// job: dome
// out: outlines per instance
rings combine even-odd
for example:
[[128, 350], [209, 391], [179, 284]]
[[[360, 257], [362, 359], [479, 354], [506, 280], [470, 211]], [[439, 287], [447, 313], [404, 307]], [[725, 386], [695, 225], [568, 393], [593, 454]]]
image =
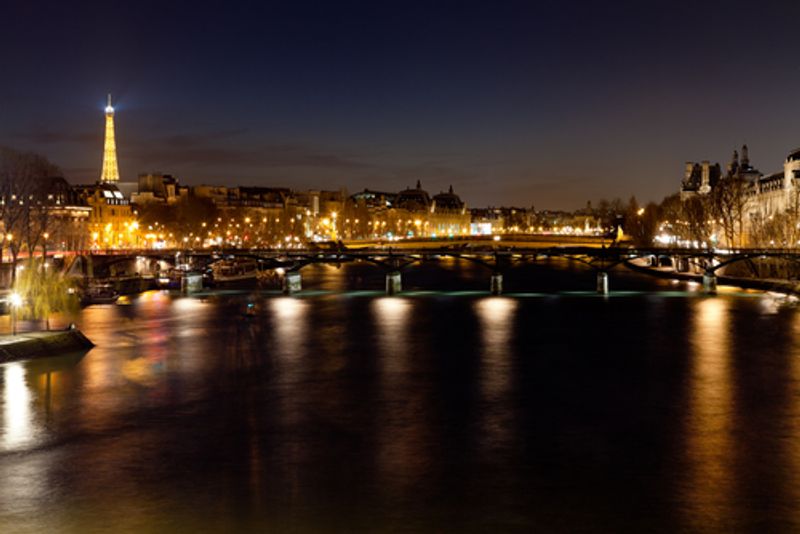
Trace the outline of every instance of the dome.
[[457, 194], [454, 193], [451, 185], [448, 192], [442, 192], [434, 196], [433, 199], [436, 205], [436, 209], [459, 211], [464, 208], [464, 203]]
[[427, 210], [431, 204], [431, 200], [427, 192], [421, 189], [419, 180], [417, 183], [417, 187], [413, 189], [409, 188], [398, 193], [396, 201], [395, 207], [412, 211], [420, 211]]

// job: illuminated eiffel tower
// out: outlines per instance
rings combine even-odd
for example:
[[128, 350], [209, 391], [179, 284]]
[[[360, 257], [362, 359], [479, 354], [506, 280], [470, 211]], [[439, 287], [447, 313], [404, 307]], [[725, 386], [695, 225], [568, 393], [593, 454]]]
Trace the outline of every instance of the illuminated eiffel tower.
[[104, 151], [101, 176], [100, 181], [104, 183], [115, 183], [119, 182], [119, 174], [116, 150], [114, 123], [114, 109], [111, 103], [111, 96], [109, 93], [108, 98], [108, 103], [105, 109], [106, 124], [105, 129], [105, 134]]

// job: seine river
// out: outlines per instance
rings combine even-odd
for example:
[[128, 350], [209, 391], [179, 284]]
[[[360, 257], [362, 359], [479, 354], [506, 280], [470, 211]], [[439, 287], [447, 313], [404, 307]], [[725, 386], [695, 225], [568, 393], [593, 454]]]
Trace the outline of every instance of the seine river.
[[[454, 261], [420, 266], [405, 275], [403, 297], [383, 297], [381, 274], [369, 267], [311, 267], [303, 270], [305, 292], [289, 299], [273, 291], [257, 293], [216, 292], [190, 298], [152, 291], [121, 304], [86, 307], [75, 320], [97, 346], [86, 354], [0, 366], [0, 532], [591, 532], [800, 531], [800, 310], [768, 294], [725, 290], [715, 297], [703, 297], [694, 286], [613, 272], [610, 297], [595, 296], [593, 274], [561, 264], [521, 267], [505, 278], [508, 296], [488, 297], [488, 272]], [[253, 318], [242, 314], [248, 301], [256, 306]]]

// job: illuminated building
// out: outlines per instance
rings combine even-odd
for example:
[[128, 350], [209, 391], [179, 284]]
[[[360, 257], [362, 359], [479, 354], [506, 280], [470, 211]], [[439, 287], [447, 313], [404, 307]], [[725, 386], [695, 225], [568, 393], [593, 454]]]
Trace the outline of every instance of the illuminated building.
[[89, 185], [78, 185], [74, 187], [84, 201], [91, 209], [88, 226], [91, 247], [103, 249], [110, 248], [132, 248], [138, 246], [138, 225], [133, 215], [130, 203], [115, 184], [109, 183], [101, 183]]
[[[522, 233], [532, 231], [534, 225], [535, 213], [533, 208], [529, 209], [516, 207], [489, 207], [471, 209], [471, 225], [470, 233], [474, 235], [484, 235], [502, 233]], [[555, 226], [567, 226], [574, 218], [574, 214], [564, 212], [559, 214], [558, 223], [548, 220], [543, 226], [542, 230], [549, 230]]]
[[153, 203], [169, 204], [173, 204], [186, 197], [189, 191], [189, 187], [185, 186], [180, 186], [178, 179], [171, 175], [158, 173], [147, 173], [138, 175], [138, 180], [136, 192], [132, 193], [130, 197], [132, 203], [141, 205]]
[[103, 159], [100, 181], [103, 183], [114, 183], [119, 182], [119, 173], [116, 149], [114, 121], [114, 109], [111, 103], [111, 96], [109, 93], [108, 98], [108, 103], [105, 109], [105, 135]]
[[447, 192], [442, 192], [433, 196], [429, 219], [429, 226], [426, 233], [428, 235], [448, 236], [451, 235], [461, 235], [469, 233], [471, 219], [471, 215], [467, 208], [466, 204], [455, 194], [451, 185]]
[[114, 109], [111, 104], [111, 95], [109, 95], [105, 113], [106, 122], [103, 161], [100, 180], [94, 184], [77, 185], [73, 188], [81, 202], [91, 209], [88, 219], [88, 240], [90, 248], [130, 248], [138, 245], [138, 226], [133, 215], [129, 200], [123, 193], [119, 186], [128, 185], [120, 182], [116, 149], [114, 126]]
[[754, 226], [788, 209], [795, 209], [800, 199], [800, 148], [793, 150], [784, 161], [783, 170], [766, 176], [750, 164], [747, 144], [741, 147], [741, 158], [738, 151], [734, 150], [731, 162], [727, 165], [726, 174], [721, 173], [720, 164], [711, 165], [707, 160], [701, 163], [687, 162], [680, 192], [680, 199], [685, 200], [695, 197], [703, 197], [711, 195], [717, 187], [726, 180], [738, 180], [743, 184], [744, 210], [743, 209], [744, 234], [741, 238], [744, 244], [749, 239], [748, 235]]
[[88, 247], [89, 225], [92, 210], [78, 192], [62, 177], [51, 177], [43, 184], [41, 192], [37, 197], [37, 203], [44, 209], [48, 210], [47, 236], [45, 238], [47, 250], [52, 251], [72, 251], [83, 250]]
[[471, 216], [464, 203], [453, 191], [451, 186], [447, 193], [443, 192], [431, 198], [423, 188], [418, 180], [415, 188], [408, 188], [398, 193], [387, 214], [387, 232], [399, 237], [440, 237], [468, 234]]

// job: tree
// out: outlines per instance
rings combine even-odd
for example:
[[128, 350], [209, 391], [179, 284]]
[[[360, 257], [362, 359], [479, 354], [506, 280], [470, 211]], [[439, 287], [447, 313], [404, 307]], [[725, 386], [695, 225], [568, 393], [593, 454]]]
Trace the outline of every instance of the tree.
[[660, 218], [660, 210], [659, 206], [651, 202], [645, 208], [640, 208], [638, 203], [634, 197], [631, 197], [625, 215], [624, 230], [632, 239], [637, 246], [648, 246], [652, 245], [658, 229]]
[[22, 316], [37, 320], [44, 320], [45, 328], [49, 330], [49, 321], [52, 314], [75, 312], [79, 307], [79, 301], [74, 286], [74, 282], [39, 258], [30, 258], [15, 280], [14, 289], [23, 299]]
[[[6, 246], [12, 255], [12, 262], [15, 266], [21, 249], [26, 248], [31, 256], [35, 253], [35, 249], [48, 229], [49, 211], [43, 199], [45, 186], [47, 179], [60, 174], [60, 170], [43, 156], [32, 153], [23, 153], [7, 148], [0, 148], [0, 221], [3, 225], [4, 232], [0, 245], [0, 256]], [[16, 277], [16, 271], [12, 268], [12, 284]]]
[[727, 246], [734, 248], [743, 244], [745, 239], [744, 230], [744, 217], [748, 200], [748, 191], [750, 184], [736, 176], [727, 176], [719, 181], [710, 193], [711, 211], [713, 217], [721, 226]]

